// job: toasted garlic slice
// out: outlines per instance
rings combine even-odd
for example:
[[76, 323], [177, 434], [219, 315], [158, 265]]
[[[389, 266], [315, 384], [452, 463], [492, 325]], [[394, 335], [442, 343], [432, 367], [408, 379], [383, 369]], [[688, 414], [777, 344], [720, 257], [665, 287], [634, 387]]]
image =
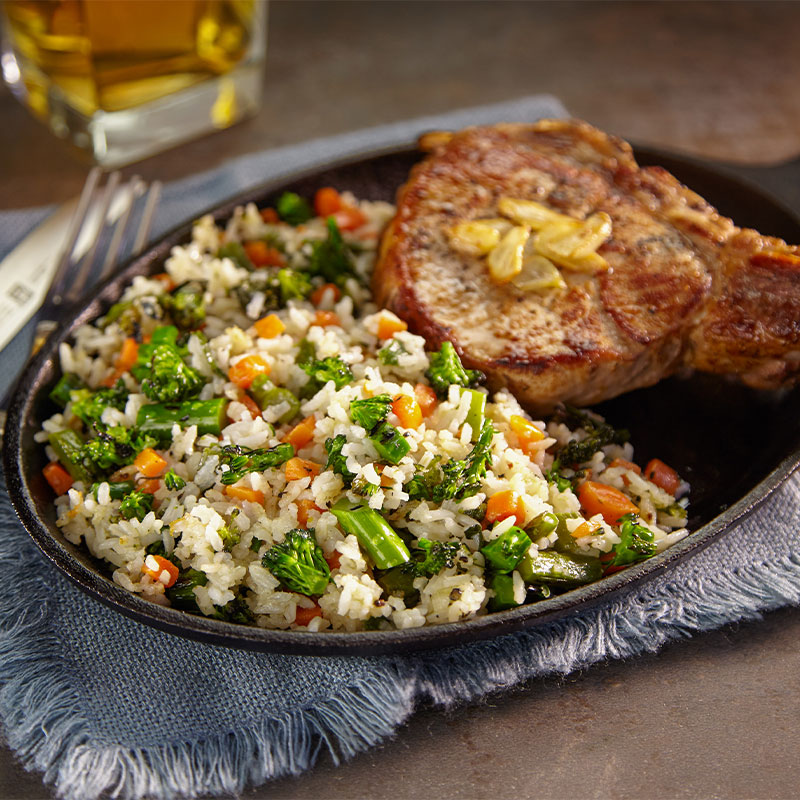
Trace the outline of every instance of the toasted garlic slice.
[[458, 251], [470, 255], [484, 255], [497, 246], [501, 238], [511, 227], [511, 223], [503, 219], [495, 218], [471, 220], [459, 223], [448, 230], [451, 246]]
[[535, 243], [535, 248], [539, 253], [552, 261], [559, 266], [574, 272], [589, 273], [603, 272], [608, 270], [608, 265], [604, 258], [596, 253], [592, 253], [582, 258], [577, 258], [570, 256], [563, 256], [537, 240]]
[[598, 212], [582, 222], [574, 221], [573, 224], [561, 222], [548, 225], [539, 232], [534, 242], [535, 248], [539, 253], [565, 268], [583, 272], [604, 271], [608, 266], [604, 259], [596, 253], [597, 248], [607, 240], [611, 233], [611, 218], [604, 212]]
[[490, 276], [497, 283], [507, 283], [522, 271], [523, 251], [530, 234], [530, 229], [524, 226], [516, 226], [511, 228], [489, 254], [487, 260]]
[[530, 226], [533, 230], [538, 230], [552, 223], [565, 222], [576, 222], [573, 218], [555, 211], [542, 204], [535, 201], [517, 199], [509, 197], [501, 197], [498, 203], [498, 211], [518, 224]]
[[554, 288], [565, 289], [566, 285], [557, 267], [548, 259], [540, 255], [524, 255], [521, 272], [512, 280], [515, 286], [524, 291], [537, 291]]

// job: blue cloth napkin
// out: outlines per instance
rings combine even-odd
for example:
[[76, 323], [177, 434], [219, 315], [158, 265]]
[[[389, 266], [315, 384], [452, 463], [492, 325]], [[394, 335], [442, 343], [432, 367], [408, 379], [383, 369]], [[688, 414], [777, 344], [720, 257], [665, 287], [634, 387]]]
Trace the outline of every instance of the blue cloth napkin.
[[[4, 488], [0, 488], [0, 719], [11, 747], [29, 769], [39, 770], [67, 798], [95, 798], [103, 793], [128, 798], [160, 798], [236, 792], [274, 777], [306, 771], [325, 750], [337, 761], [367, 749], [392, 733], [424, 699], [446, 708], [540, 675], [566, 672], [604, 660], [654, 651], [667, 641], [738, 620], [757, 618], [762, 611], [800, 602], [800, 478], [797, 474], [731, 532], [699, 554], [642, 587], [569, 618], [530, 631], [438, 652], [369, 658], [314, 658], [233, 651], [180, 639], [133, 622], [84, 595], [44, 560], [15, 518]], [[219, 169], [167, 186], [160, 217], [160, 231], [253, 183], [339, 155], [410, 141], [422, 130], [509, 119], [526, 120], [565, 113], [558, 101], [541, 96], [368, 130], [238, 159]], [[37, 220], [37, 211], [0, 215], [0, 255]], [[27, 330], [0, 357], [0, 375], [9, 375], [24, 356]]]

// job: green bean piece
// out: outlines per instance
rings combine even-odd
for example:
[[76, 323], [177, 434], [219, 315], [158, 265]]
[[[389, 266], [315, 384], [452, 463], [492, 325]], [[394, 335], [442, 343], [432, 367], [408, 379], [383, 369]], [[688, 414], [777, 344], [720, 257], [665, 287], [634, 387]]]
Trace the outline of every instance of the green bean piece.
[[488, 606], [489, 611], [493, 612], [505, 610], [522, 605], [514, 599], [513, 575], [506, 573], [494, 573], [489, 580], [489, 588], [494, 591], [494, 596], [490, 600]]
[[578, 556], [546, 550], [538, 552], [534, 557], [527, 553], [519, 563], [517, 568], [526, 584], [531, 583], [540, 583], [564, 586], [576, 586], [592, 582], [601, 578], [603, 569], [599, 558], [587, 556]]
[[186, 611], [199, 612], [196, 600], [196, 596], [193, 590], [197, 586], [205, 586], [209, 577], [203, 572], [191, 568], [180, 572], [178, 579], [173, 586], [167, 589], [165, 593], [173, 606]]
[[556, 530], [558, 538], [553, 546], [555, 550], [565, 553], [578, 554], [582, 552], [575, 539], [566, 524], [566, 520], [570, 519], [574, 519], [580, 516], [578, 513], [574, 512], [555, 513], [558, 520]]
[[532, 543], [525, 531], [517, 526], [512, 526], [498, 537], [490, 542], [480, 549], [486, 560], [488, 566], [498, 572], [509, 572], [513, 570], [529, 549]]
[[[135, 485], [133, 480], [125, 480], [127, 481], [114, 482], [108, 481], [110, 498], [113, 500], [121, 499], [135, 489]], [[98, 492], [102, 482], [94, 482], [90, 490], [97, 500]]]
[[176, 406], [158, 403], [145, 405], [141, 407], [137, 415], [137, 426], [141, 433], [150, 434], [163, 443], [172, 439], [172, 425], [177, 424], [184, 429], [196, 424], [199, 435], [208, 434], [219, 435], [226, 422], [227, 398], [216, 398], [211, 400], [201, 401], [187, 401]]
[[530, 527], [527, 529], [529, 534], [534, 540], [550, 534], [557, 528], [559, 521], [555, 513], [545, 512], [534, 520]]
[[381, 459], [391, 464], [397, 464], [410, 450], [410, 446], [408, 442], [398, 430], [384, 421], [379, 424], [370, 434], [370, 438]]
[[290, 390], [275, 386], [266, 375], [260, 374], [254, 380], [249, 389], [250, 394], [262, 410], [285, 402], [289, 404], [289, 408], [275, 421], [284, 425], [296, 417], [300, 409], [300, 401]]
[[415, 572], [401, 565], [375, 575], [375, 579], [387, 595], [403, 597], [406, 607], [411, 607], [418, 604], [420, 597], [420, 592], [412, 586], [415, 579]]
[[49, 443], [55, 453], [57, 458], [75, 481], [81, 480], [86, 486], [91, 483], [92, 477], [83, 460], [83, 440], [76, 432], [70, 429], [49, 433]]
[[475, 441], [480, 433], [483, 424], [487, 397], [484, 393], [474, 389], [462, 389], [462, 396], [468, 392], [470, 396], [470, 407], [465, 422], [471, 426], [472, 434], [472, 440]]
[[85, 384], [82, 379], [73, 373], [64, 373], [49, 394], [49, 398], [57, 405], [62, 408], [66, 406], [70, 399], [71, 392], [80, 389], [85, 388]]
[[345, 501], [340, 501], [330, 509], [345, 532], [356, 537], [378, 569], [389, 569], [408, 562], [410, 555], [406, 545], [385, 519], [376, 511], [368, 507], [352, 507]]

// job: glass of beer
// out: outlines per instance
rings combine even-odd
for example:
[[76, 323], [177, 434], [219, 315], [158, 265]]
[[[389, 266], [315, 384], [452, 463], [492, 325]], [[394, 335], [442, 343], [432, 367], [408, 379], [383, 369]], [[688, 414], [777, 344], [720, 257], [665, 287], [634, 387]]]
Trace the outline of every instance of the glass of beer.
[[3, 7], [2, 73], [7, 86], [35, 115], [45, 121], [56, 134], [89, 153], [95, 162], [109, 168], [129, 163], [206, 132], [227, 127], [259, 109], [266, 38], [266, 0], [5, 0]]

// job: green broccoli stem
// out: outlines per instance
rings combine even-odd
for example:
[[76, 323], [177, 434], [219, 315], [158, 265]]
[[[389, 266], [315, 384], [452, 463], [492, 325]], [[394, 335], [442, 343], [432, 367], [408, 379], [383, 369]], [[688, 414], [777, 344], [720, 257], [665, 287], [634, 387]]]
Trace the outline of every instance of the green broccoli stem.
[[150, 404], [142, 406], [137, 415], [137, 426], [142, 433], [150, 434], [162, 442], [169, 441], [172, 436], [172, 425], [177, 424], [184, 429], [193, 425], [197, 425], [198, 435], [208, 434], [219, 435], [226, 422], [227, 398], [216, 398], [208, 401], [188, 401], [178, 405]]
[[330, 509], [345, 532], [356, 537], [360, 544], [370, 557], [378, 569], [389, 569], [409, 561], [410, 555], [406, 545], [385, 519], [376, 511], [368, 507], [352, 507], [345, 500], [341, 500]]
[[81, 481], [88, 486], [92, 480], [92, 475], [85, 465], [83, 459], [83, 449], [84, 443], [79, 434], [70, 429], [49, 433], [49, 443], [55, 453], [58, 460], [75, 481]]

